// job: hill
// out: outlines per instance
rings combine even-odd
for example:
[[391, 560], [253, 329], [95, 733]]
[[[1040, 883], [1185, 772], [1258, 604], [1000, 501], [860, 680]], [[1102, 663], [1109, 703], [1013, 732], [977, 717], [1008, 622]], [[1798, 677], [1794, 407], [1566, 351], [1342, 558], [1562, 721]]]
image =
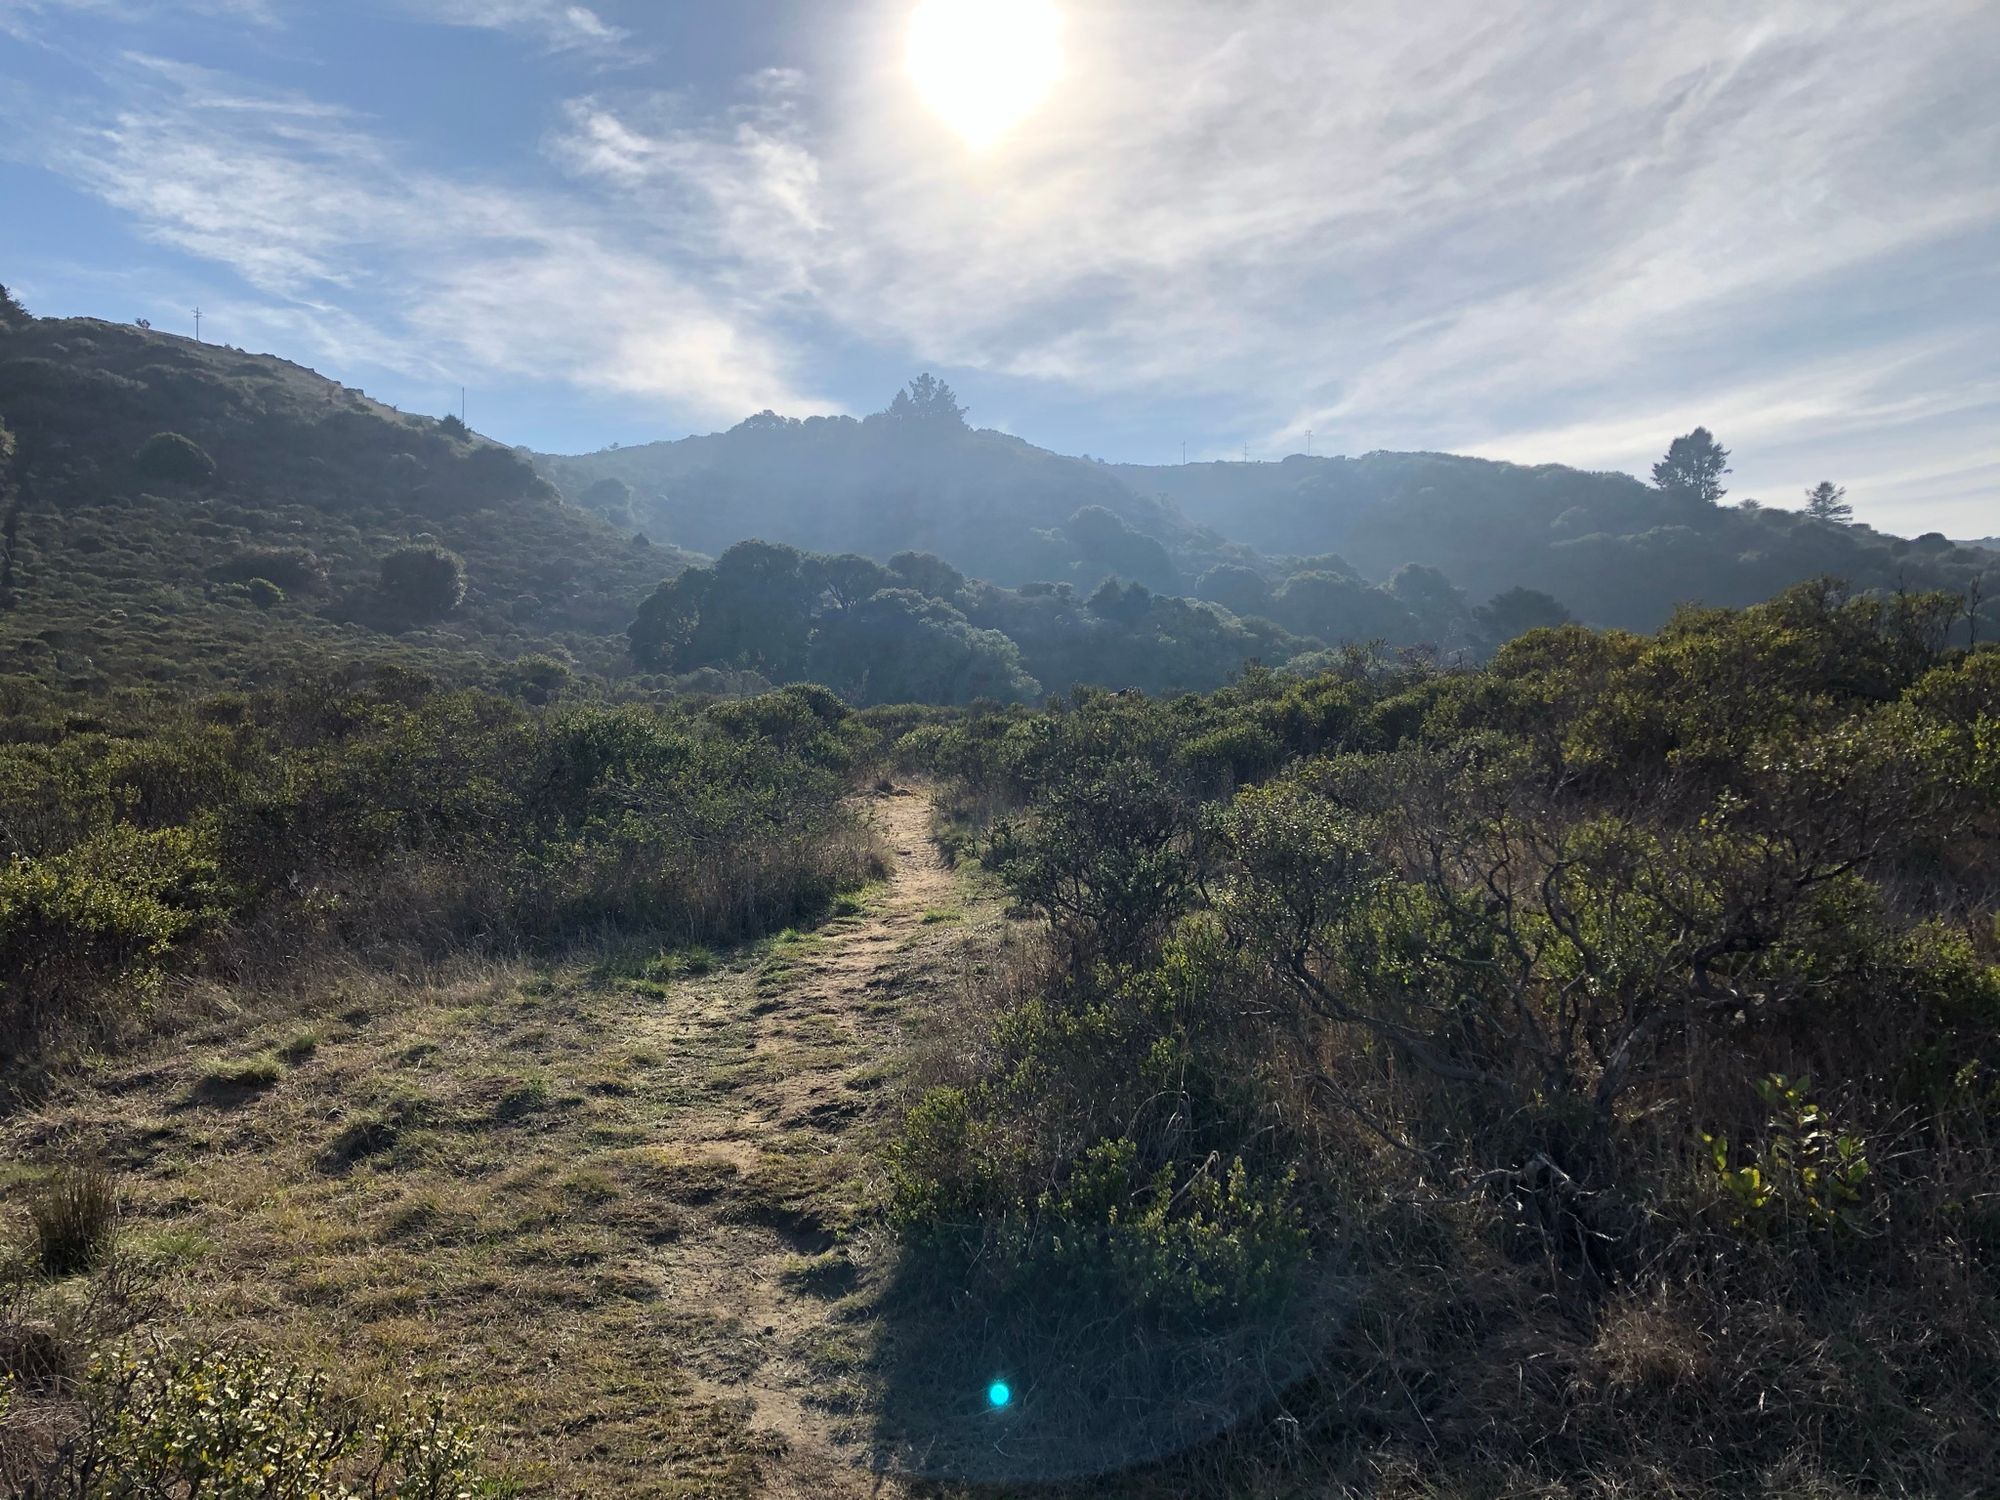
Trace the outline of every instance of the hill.
[[948, 387], [918, 381], [885, 411], [866, 417], [785, 418], [765, 411], [721, 433], [571, 456], [540, 455], [537, 464], [571, 500], [698, 551], [714, 552], [754, 536], [826, 553], [858, 552], [881, 560], [906, 549], [931, 553], [967, 572], [1003, 585], [1064, 581], [1086, 590], [1110, 575], [1176, 593], [1208, 567], [1243, 551], [1190, 524], [1172, 507], [1123, 483], [1107, 465], [1047, 452], [1012, 435], [970, 427]]
[[[390, 657], [457, 676], [496, 680], [529, 653], [599, 670], [623, 664], [625, 627], [644, 594], [684, 565], [682, 554], [639, 541], [563, 501], [522, 456], [457, 424], [397, 411], [286, 360], [93, 319], [38, 319], [0, 330], [0, 422], [15, 435], [9, 581], [0, 621], [0, 671], [35, 674], [73, 688], [138, 681], [184, 684], [257, 682], [308, 662]], [[382, 563], [401, 548], [406, 577], [384, 582]], [[455, 599], [451, 563], [439, 551], [462, 558], [462, 597]]]
[[1584, 472], [1558, 465], [1526, 466], [1444, 454], [1374, 452], [1358, 458], [1291, 457], [1277, 464], [1210, 463], [1174, 467], [1114, 466], [1111, 472], [1135, 493], [1172, 506], [1196, 526], [1214, 527], [1234, 541], [1276, 556], [1336, 553], [1365, 577], [1380, 579], [1409, 562], [1437, 568], [1461, 591], [1476, 597], [1523, 587], [1552, 595], [1592, 624], [1650, 631], [1662, 625], [1679, 602], [1741, 608], [1815, 576], [1836, 575], [1860, 590], [1964, 590], [1994, 566], [1990, 557], [1932, 532], [1911, 540], [1746, 502], [1735, 506], [1662, 490], [1625, 474]]
[[[799, 420], [765, 412], [721, 433], [573, 456], [538, 455], [539, 469], [575, 503], [695, 550], [713, 553], [745, 537], [880, 559], [915, 548], [998, 584], [1067, 583], [1086, 593], [1108, 577], [1222, 604], [1239, 615], [1266, 615], [1298, 634], [1471, 648], [1492, 632], [1474, 628], [1475, 602], [1524, 589], [1540, 597], [1528, 623], [1542, 623], [1556, 606], [1594, 625], [1655, 630], [1683, 603], [1741, 608], [1813, 577], [1838, 576], [1860, 591], [1968, 591], [1995, 567], [1989, 552], [1933, 533], [1909, 539], [1691, 490], [1672, 492], [1625, 475], [1422, 452], [1171, 466], [1113, 465], [1051, 453], [1008, 434], [971, 428], [949, 389], [924, 376], [883, 413]], [[1382, 585], [1410, 564], [1428, 572], [1403, 591], [1405, 610], [1276, 602], [1290, 580], [1306, 572]]]

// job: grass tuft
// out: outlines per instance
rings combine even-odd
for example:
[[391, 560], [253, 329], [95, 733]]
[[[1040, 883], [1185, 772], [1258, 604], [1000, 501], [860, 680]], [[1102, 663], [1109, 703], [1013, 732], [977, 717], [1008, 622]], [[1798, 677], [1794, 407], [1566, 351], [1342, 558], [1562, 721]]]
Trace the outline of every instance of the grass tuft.
[[113, 1241], [117, 1214], [117, 1192], [110, 1174], [95, 1164], [84, 1164], [59, 1169], [28, 1204], [39, 1266], [51, 1277], [66, 1277], [89, 1270], [103, 1261]]

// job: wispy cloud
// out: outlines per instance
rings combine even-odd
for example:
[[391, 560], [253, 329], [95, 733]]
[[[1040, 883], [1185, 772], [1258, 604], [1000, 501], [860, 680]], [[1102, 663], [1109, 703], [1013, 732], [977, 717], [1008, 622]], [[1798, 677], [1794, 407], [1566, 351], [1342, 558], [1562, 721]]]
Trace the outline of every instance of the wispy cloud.
[[259, 89], [227, 75], [137, 55], [122, 64], [123, 103], [108, 119], [48, 139], [46, 160], [125, 212], [154, 240], [232, 268], [271, 301], [245, 319], [292, 327], [320, 348], [364, 350], [371, 362], [430, 376], [453, 366], [566, 380], [587, 389], [657, 397], [712, 420], [768, 406], [824, 411], [828, 403], [798, 389], [782, 346], [703, 283], [595, 220], [585, 203], [420, 171], [351, 113], [308, 97]]
[[[590, 92], [523, 100], [541, 121], [542, 159], [493, 168], [417, 164], [382, 123], [159, 61], [123, 64], [109, 117], [23, 124], [40, 153], [163, 241], [239, 269], [292, 316], [321, 319], [325, 338], [357, 338], [362, 322], [418, 359], [478, 359], [599, 389], [654, 391], [699, 420], [774, 405], [811, 410], [791, 372], [892, 356], [1014, 376], [1065, 405], [1182, 401], [1269, 453], [1315, 428], [1319, 450], [1436, 446], [1637, 469], [1685, 421], [1730, 427], [1745, 488], [1780, 498], [1797, 466], [1907, 486], [1860, 500], [1864, 516], [1922, 489], [1926, 505], [1993, 463], [2000, 296], [2000, 11], [1981, 0], [1773, 0], [1748, 12], [1733, 0], [1610, 0], [1555, 12], [1534, 0], [1440, 0], [1416, 13], [1395, 0], [1103, 0], [1068, 4], [1066, 87], [997, 152], [971, 153], [922, 109], [900, 66], [901, 0], [812, 11], [814, 73], [770, 69], [727, 89], [690, 67], [660, 69], [673, 88], [633, 88], [631, 74], [597, 76]], [[623, 58], [648, 44], [595, 10], [541, 0], [385, 0], [406, 15], [506, 31], [538, 49]]]
[[512, 32], [532, 38], [541, 45], [557, 51], [596, 51], [615, 48], [629, 39], [629, 32], [606, 21], [598, 12], [586, 6], [558, 0], [407, 0], [407, 10], [417, 17], [443, 24]]

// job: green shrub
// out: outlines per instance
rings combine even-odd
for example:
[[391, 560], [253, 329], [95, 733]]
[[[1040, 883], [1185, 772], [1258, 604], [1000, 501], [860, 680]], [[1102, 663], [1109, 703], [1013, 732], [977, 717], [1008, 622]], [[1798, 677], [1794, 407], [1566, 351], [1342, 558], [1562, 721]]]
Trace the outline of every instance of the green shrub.
[[335, 1394], [325, 1377], [236, 1351], [161, 1348], [145, 1352], [117, 1351], [94, 1364], [83, 1396], [80, 1429], [62, 1443], [35, 1493], [93, 1497], [200, 1496], [207, 1500], [360, 1500], [464, 1500], [493, 1491], [478, 1473], [475, 1435], [439, 1400], [408, 1395], [385, 1410], [368, 1410]]
[[286, 596], [283, 589], [275, 583], [267, 579], [259, 577], [250, 579], [245, 584], [252, 604], [259, 609], [269, 609], [283, 602]]
[[106, 998], [143, 996], [175, 949], [224, 919], [230, 903], [211, 839], [188, 828], [144, 830], [116, 823], [92, 834], [71, 849], [39, 859], [17, 856], [0, 871], [0, 996], [4, 996], [6, 1031], [16, 1043], [35, 1036], [60, 1013], [88, 1012]]
[[204, 484], [215, 475], [215, 463], [204, 450], [183, 435], [172, 432], [159, 432], [144, 441], [133, 455], [134, 468], [142, 477], [173, 483], [191, 485]]
[[117, 1194], [109, 1173], [92, 1163], [59, 1168], [30, 1200], [29, 1211], [38, 1263], [45, 1274], [59, 1278], [89, 1270], [100, 1262], [112, 1241], [117, 1217]]
[[411, 620], [429, 620], [442, 617], [458, 607], [465, 593], [465, 570], [462, 558], [436, 544], [419, 544], [399, 548], [385, 556], [380, 563], [378, 584], [383, 598], [394, 611]]

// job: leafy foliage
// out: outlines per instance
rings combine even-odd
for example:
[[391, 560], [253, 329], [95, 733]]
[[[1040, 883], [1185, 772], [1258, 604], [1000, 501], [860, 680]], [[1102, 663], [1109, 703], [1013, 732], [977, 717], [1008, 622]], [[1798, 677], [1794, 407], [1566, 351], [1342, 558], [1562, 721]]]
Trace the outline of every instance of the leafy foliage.
[[441, 1401], [407, 1397], [383, 1411], [365, 1413], [335, 1394], [325, 1376], [284, 1366], [244, 1351], [165, 1348], [147, 1351], [119, 1350], [99, 1360], [89, 1373], [81, 1430], [64, 1440], [43, 1473], [27, 1479], [26, 1496], [120, 1500], [124, 1497], [197, 1495], [222, 1500], [460, 1500], [492, 1492], [478, 1475], [475, 1436]]
[[214, 460], [190, 439], [173, 432], [159, 432], [150, 437], [136, 450], [133, 460], [135, 471], [144, 478], [188, 485], [202, 485], [215, 475]]
[[434, 619], [450, 613], [462, 602], [465, 591], [465, 569], [463, 559], [437, 545], [417, 545], [397, 549], [384, 557], [380, 565], [379, 588], [392, 609], [413, 620]]
[[[890, 1156], [892, 1207], [912, 1246], [960, 1254], [958, 1280], [990, 1315], [1079, 1296], [1105, 1315], [1217, 1337], [1295, 1306], [1326, 1268], [1363, 1260], [1382, 1286], [1368, 1334], [1326, 1356], [1338, 1392], [1410, 1368], [1383, 1353], [1382, 1326], [1428, 1340], [1435, 1397], [1410, 1389], [1425, 1450], [1471, 1410], [1479, 1460], [1570, 1479], [1608, 1454], [1699, 1487], [1812, 1444], [1789, 1418], [1736, 1422], [1730, 1384], [1687, 1377], [1636, 1406], [1615, 1392], [1585, 1412], [1570, 1385], [1517, 1384], [1520, 1349], [1596, 1371], [1642, 1314], [1704, 1344], [1727, 1342], [1803, 1410], [1813, 1377], [1783, 1361], [1863, 1325], [1884, 1342], [1849, 1354], [1875, 1394], [1845, 1397], [1874, 1431], [1817, 1453], [1830, 1475], [1954, 1473], [1936, 1445], [1979, 1408], [1990, 1383], [1949, 1376], [1930, 1342], [1893, 1333], [1915, 1288], [1949, 1305], [1953, 1369], [1991, 1366], [2000, 1225], [1967, 1207], [1985, 1190], [2000, 1093], [2000, 776], [2000, 651], [1947, 644], [1963, 601], [1932, 595], [1855, 596], [1823, 580], [1744, 611], [1686, 609], [1653, 638], [1544, 624], [1471, 671], [1354, 653], [1316, 678], [1257, 672], [1206, 698], [1078, 694], [1041, 712], [982, 713], [913, 726], [897, 754], [952, 780], [954, 806], [996, 810], [979, 852], [1019, 903], [1046, 919], [1046, 942], [949, 1041]], [[1286, 1402], [1328, 1440], [1352, 1429], [1345, 1393], [1306, 1418], [1319, 1388], [1307, 1381]], [[1437, 1322], [1406, 1313], [1440, 1279], [1454, 1289]], [[1493, 1414], [1525, 1401], [1529, 1432], [1494, 1437]]]
[[540, 941], [607, 922], [660, 931], [683, 943], [726, 940], [786, 924], [867, 876], [871, 858], [840, 805], [843, 775], [873, 739], [836, 697], [815, 688], [719, 707], [710, 715], [580, 706], [531, 711], [493, 695], [448, 690], [404, 672], [305, 680], [285, 689], [188, 705], [139, 702], [101, 719], [28, 697], [0, 718], [0, 1025], [10, 1052], [72, 1031], [114, 1031], [143, 1014], [164, 976], [223, 953], [261, 928], [283, 926], [290, 947], [319, 942]]

